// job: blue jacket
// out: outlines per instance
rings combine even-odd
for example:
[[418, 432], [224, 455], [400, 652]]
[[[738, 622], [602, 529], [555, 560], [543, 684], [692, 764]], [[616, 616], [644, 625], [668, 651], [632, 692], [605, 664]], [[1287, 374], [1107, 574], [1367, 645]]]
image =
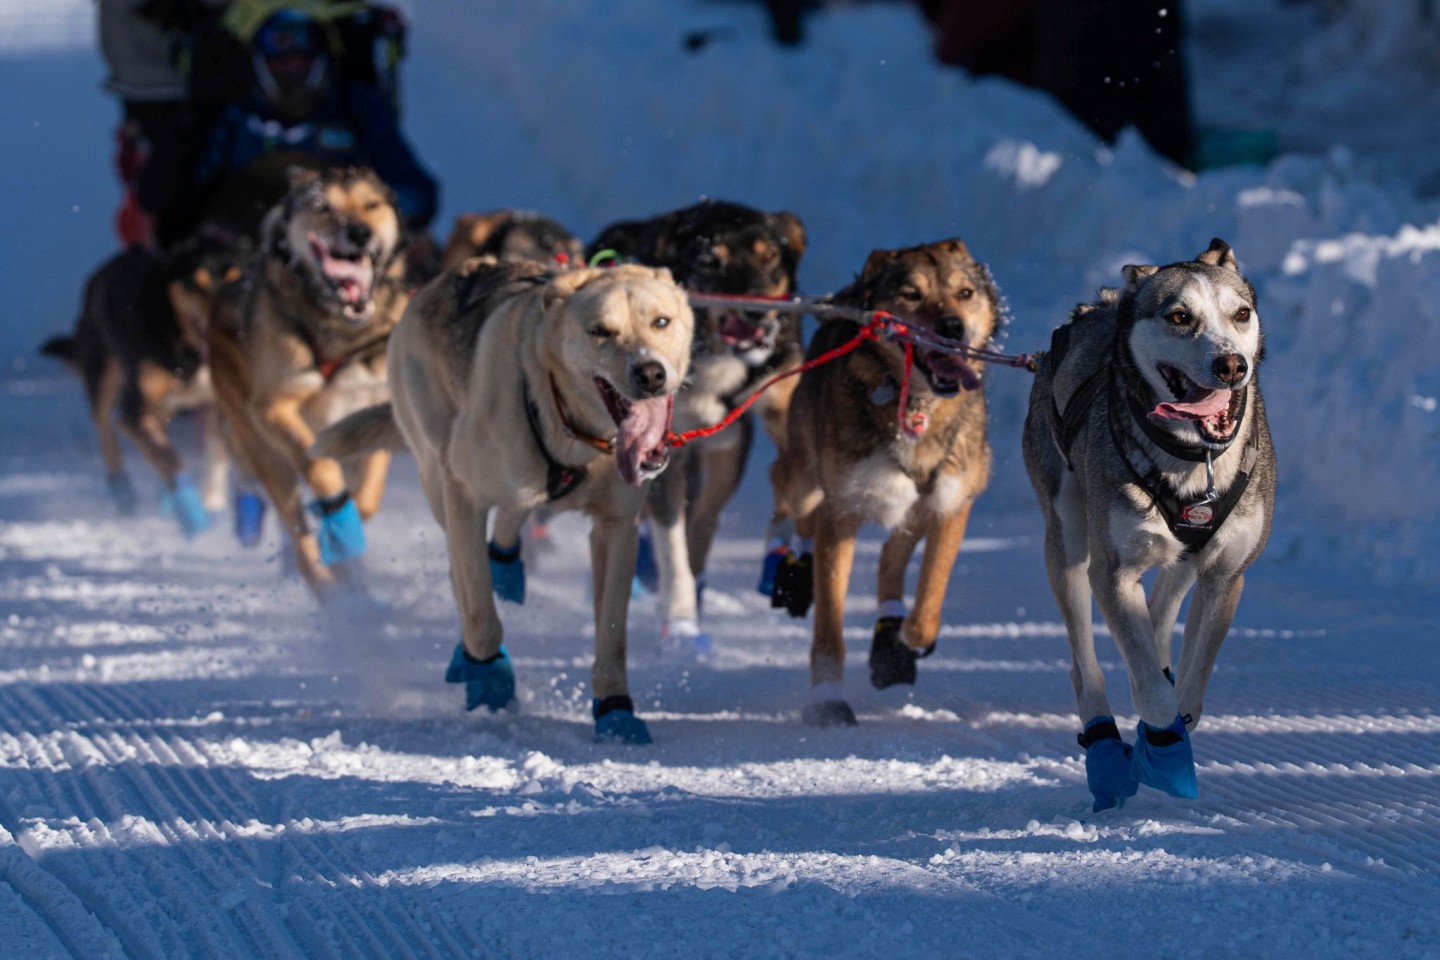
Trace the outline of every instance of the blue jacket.
[[277, 118], [265, 100], [259, 96], [227, 107], [212, 130], [196, 174], [200, 185], [213, 185], [266, 154], [279, 149], [310, 155], [325, 165], [361, 165], [371, 167], [395, 194], [397, 206], [405, 223], [413, 229], [424, 229], [436, 212], [438, 188], [434, 177], [420, 164], [399, 129], [396, 115], [387, 97], [375, 87], [355, 82], [333, 83], [331, 93], [306, 119], [289, 124]]

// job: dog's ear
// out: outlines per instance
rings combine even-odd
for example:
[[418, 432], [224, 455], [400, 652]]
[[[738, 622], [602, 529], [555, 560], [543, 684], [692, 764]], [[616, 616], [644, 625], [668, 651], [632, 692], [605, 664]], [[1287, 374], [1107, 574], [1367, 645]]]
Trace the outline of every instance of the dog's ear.
[[547, 313], [557, 305], [566, 300], [588, 282], [605, 271], [600, 268], [583, 268], [559, 273], [549, 280], [544, 289], [542, 296], [542, 307]]
[[1123, 266], [1121, 272], [1125, 279], [1127, 291], [1137, 289], [1144, 281], [1158, 272], [1160, 268], [1155, 265], [1136, 265], [1132, 264]]
[[268, 211], [262, 221], [259, 232], [261, 250], [268, 254], [278, 253], [285, 248], [285, 240], [286, 210], [284, 204], [278, 204]]
[[1201, 253], [1196, 257], [1198, 262], [1231, 270], [1238, 273], [1238, 264], [1231, 248], [1227, 243], [1219, 238], [1213, 238], [1207, 250]]
[[774, 214], [775, 223], [778, 228], [783, 243], [788, 249], [789, 256], [797, 262], [807, 249], [807, 236], [801, 220], [795, 215], [787, 211], [782, 211]]
[[868, 256], [859, 278], [859, 286], [868, 289], [876, 283], [881, 275], [898, 257], [900, 251], [888, 250], [874, 250]]
[[951, 238], [940, 243], [939, 246], [949, 254], [968, 260], [973, 260], [967, 246], [964, 241], [958, 238]]

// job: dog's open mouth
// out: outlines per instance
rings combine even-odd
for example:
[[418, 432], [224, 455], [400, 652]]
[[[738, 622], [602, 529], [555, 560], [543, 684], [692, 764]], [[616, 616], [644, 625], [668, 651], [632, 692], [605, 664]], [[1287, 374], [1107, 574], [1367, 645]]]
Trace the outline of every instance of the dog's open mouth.
[[760, 349], [770, 349], [773, 345], [775, 326], [763, 317], [734, 310], [728, 310], [719, 317], [718, 334], [727, 347], [735, 352], [742, 353]]
[[630, 485], [638, 485], [662, 472], [668, 463], [670, 453], [665, 439], [670, 432], [673, 410], [673, 395], [634, 400], [624, 397], [605, 377], [595, 376], [594, 382], [607, 410], [618, 429], [614, 452], [617, 468], [623, 480]]
[[374, 267], [372, 259], [363, 248], [340, 250], [333, 248], [312, 231], [307, 238], [321, 274], [340, 303], [347, 319], [358, 320], [368, 316], [374, 277]]
[[1159, 402], [1149, 415], [1152, 419], [1188, 421], [1194, 422], [1203, 439], [1212, 443], [1224, 443], [1233, 439], [1242, 414], [1245, 390], [1213, 389], [1200, 386], [1176, 368], [1161, 363], [1158, 370], [1176, 400]]
[[981, 386], [980, 376], [959, 356], [943, 351], [924, 350], [916, 353], [915, 363], [925, 376], [933, 392], [939, 397], [953, 397], [963, 390], [975, 390]]

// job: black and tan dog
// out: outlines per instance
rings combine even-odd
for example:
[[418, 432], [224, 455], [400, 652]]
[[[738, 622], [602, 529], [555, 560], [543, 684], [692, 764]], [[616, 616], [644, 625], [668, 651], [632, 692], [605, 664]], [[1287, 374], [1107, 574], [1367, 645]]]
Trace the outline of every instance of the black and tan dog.
[[[871, 681], [878, 688], [915, 681], [917, 660], [933, 650], [948, 579], [962, 541], [972, 503], [987, 485], [991, 457], [986, 435], [986, 409], [980, 365], [952, 354], [918, 347], [907, 389], [903, 346], [879, 340], [802, 374], [790, 409], [788, 449], [779, 473], [797, 513], [798, 547], [777, 572], [775, 601], [802, 617], [814, 599], [816, 609], [811, 657], [813, 698], [802, 716], [814, 725], [855, 724], [855, 714], [843, 697], [843, 618], [857, 532], [864, 521], [877, 522], [892, 530], [881, 552], [878, 592], [880, 608], [870, 655]], [[977, 348], [990, 343], [1000, 319], [997, 292], [986, 268], [971, 257], [964, 243], [954, 239], [905, 249], [873, 251], [857, 281], [834, 297], [838, 304], [888, 312], [918, 328]], [[861, 328], [855, 321], [831, 320], [821, 325], [807, 352], [812, 358], [853, 338]], [[913, 610], [906, 614], [904, 583], [907, 563], [922, 536], [926, 541]]]
[[459, 267], [472, 257], [489, 255], [500, 261], [529, 261], [574, 266], [581, 266], [584, 250], [582, 241], [557, 221], [534, 212], [514, 210], [499, 210], [486, 213], [464, 213], [456, 218], [442, 255], [442, 268], [447, 270]]
[[[41, 351], [69, 362], [80, 374], [99, 439], [109, 490], [118, 507], [127, 515], [135, 509], [135, 493], [123, 463], [117, 423], [162, 478], [168, 507], [188, 537], [197, 534], [210, 523], [209, 511], [223, 508], [228, 461], [211, 410], [210, 376], [204, 361], [209, 314], [219, 285], [236, 277], [254, 245], [221, 231], [205, 228], [164, 255], [135, 245], [107, 260], [87, 280], [79, 319], [72, 335], [48, 340]], [[207, 465], [200, 492], [189, 478], [168, 431], [174, 413], [195, 407], [204, 410]]]
[[[787, 212], [767, 212], [734, 203], [708, 200], [649, 220], [618, 223], [606, 228], [590, 246], [592, 256], [608, 248], [624, 259], [668, 268], [680, 284], [692, 293], [773, 297], [792, 296], [807, 237], [799, 218]], [[665, 633], [678, 646], [705, 642], [698, 628], [698, 593], [721, 512], [741, 481], [753, 436], [752, 419], [747, 416], [733, 428], [679, 450], [673, 468], [655, 482], [646, 501], [653, 529]], [[686, 430], [717, 423], [772, 374], [799, 366], [803, 353], [799, 316], [771, 311], [698, 308], [690, 377], [677, 399], [676, 424]], [[783, 458], [788, 438], [785, 423], [795, 380], [789, 378], [765, 393], [756, 405], [760, 419]], [[776, 496], [771, 534], [790, 521], [784, 499]]]
[[[651, 739], [629, 696], [626, 663], [626, 625], [643, 483], [665, 469], [675, 393], [689, 368], [693, 317], [684, 293], [665, 270], [632, 265], [564, 270], [551, 265], [474, 259], [432, 281], [417, 294], [392, 340], [390, 361], [393, 402], [355, 413], [322, 434], [316, 450], [324, 456], [352, 456], [401, 442], [413, 452], [432, 513], [445, 531], [462, 634], [445, 679], [466, 685], [466, 708], [502, 708], [513, 698], [514, 680], [496, 608], [492, 570], [497, 545], [514, 544], [526, 515], [541, 507], [582, 511], [592, 519], [591, 550], [596, 651], [592, 682], [597, 737], [639, 743]], [[493, 510], [493, 536], [487, 544], [486, 521]]]
[[[296, 171], [290, 191], [265, 220], [261, 248], [240, 281], [222, 290], [210, 330], [211, 376], [238, 462], [262, 484], [293, 543], [299, 571], [318, 594], [338, 580], [354, 583], [352, 563], [364, 550], [363, 521], [379, 508], [390, 457], [384, 450], [344, 463], [310, 454], [316, 432], [354, 410], [388, 399], [386, 352], [389, 337], [407, 302], [400, 222], [388, 190], [371, 171], [354, 167], [324, 171]], [[307, 509], [300, 484], [303, 480], [315, 498]], [[318, 517], [318, 530], [311, 527], [307, 513]]]

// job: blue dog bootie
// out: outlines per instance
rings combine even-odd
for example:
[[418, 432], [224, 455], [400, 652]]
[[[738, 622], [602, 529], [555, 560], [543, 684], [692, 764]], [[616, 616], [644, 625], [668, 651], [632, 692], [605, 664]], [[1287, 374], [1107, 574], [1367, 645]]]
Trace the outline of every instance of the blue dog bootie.
[[1137, 739], [1133, 750], [1131, 776], [1139, 782], [1175, 797], [1186, 799], [1198, 798], [1198, 785], [1192, 747], [1184, 719], [1178, 715], [1168, 727], [1153, 728], [1142, 720], [1137, 724]]
[[592, 699], [592, 714], [595, 720], [595, 738], [597, 742], [610, 741], [639, 745], [650, 744], [652, 739], [645, 722], [635, 715], [633, 702], [628, 695], [617, 695], [599, 699]]
[[771, 542], [763, 560], [761, 577], [757, 585], [757, 592], [770, 598], [774, 594], [776, 575], [780, 565], [790, 553], [788, 545], [782, 541], [776, 540]]
[[345, 491], [335, 497], [313, 501], [307, 509], [321, 521], [317, 535], [322, 563], [328, 567], [357, 559], [366, 551], [366, 539], [363, 522], [349, 492]]
[[513, 666], [503, 643], [494, 657], [483, 661], [472, 658], [461, 643], [457, 645], [445, 675], [445, 683], [465, 683], [467, 711], [483, 706], [493, 713], [506, 707], [515, 700], [515, 680]]
[[197, 490], [190, 479], [183, 473], [176, 477], [174, 487], [166, 493], [162, 505], [162, 512], [176, 518], [186, 539], [192, 539], [209, 527], [212, 521]]
[[1078, 743], [1085, 751], [1085, 760], [1087, 785], [1094, 798], [1092, 810], [1098, 812], [1107, 809], [1123, 807], [1125, 800], [1137, 793], [1138, 784], [1131, 774], [1132, 748], [1122, 740], [1113, 717], [1102, 715], [1093, 718], [1085, 724], [1083, 733], [1077, 736]]
[[521, 544], [518, 539], [512, 548], [502, 548], [492, 541], [488, 544], [488, 553], [493, 593], [501, 600], [523, 605], [525, 601], [525, 588], [526, 584], [524, 564], [521, 555]]
[[246, 547], [256, 546], [261, 540], [266, 509], [266, 503], [262, 495], [253, 489], [237, 486], [234, 498], [234, 532], [239, 543]]

